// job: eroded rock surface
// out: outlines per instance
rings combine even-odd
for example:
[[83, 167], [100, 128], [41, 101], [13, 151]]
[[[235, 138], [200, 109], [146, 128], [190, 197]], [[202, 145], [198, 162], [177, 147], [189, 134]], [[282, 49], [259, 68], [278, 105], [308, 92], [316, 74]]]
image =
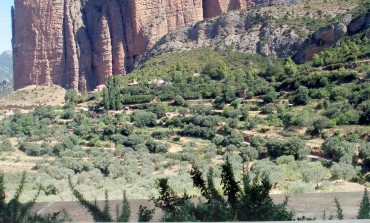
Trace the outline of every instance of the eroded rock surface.
[[248, 11], [234, 11], [215, 18], [206, 20], [190, 27], [183, 28], [168, 34], [158, 41], [154, 47], [145, 53], [141, 59], [142, 62], [152, 57], [165, 53], [174, 52], [184, 50], [189, 50], [201, 47], [211, 47], [217, 50], [231, 49], [236, 51], [259, 54], [266, 56], [279, 57], [286, 57], [291, 56], [294, 52], [298, 51], [305, 39], [299, 36], [295, 31], [286, 25], [278, 26], [273, 25], [268, 15], [264, 15], [257, 11], [252, 12]]
[[[154, 46], [157, 41], [166, 34], [207, 18], [217, 16], [228, 11], [258, 6], [278, 5], [296, 3], [301, 0], [149, 0], [37, 0], [15, 0], [13, 15], [14, 84], [16, 90], [31, 85], [48, 85], [55, 84], [67, 88], [73, 88], [83, 92], [92, 90], [97, 86], [105, 83], [110, 75], [123, 75], [128, 71], [132, 69], [133, 65], [146, 50]], [[267, 55], [274, 54], [275, 50], [270, 48], [271, 41], [260, 41], [259, 51]], [[281, 32], [284, 28], [280, 30], [272, 30], [268, 27], [263, 27], [260, 32]], [[251, 42], [240, 47], [251, 48], [256, 44]], [[208, 33], [194, 33], [200, 38]], [[233, 41], [234, 36], [230, 36], [227, 41]]]

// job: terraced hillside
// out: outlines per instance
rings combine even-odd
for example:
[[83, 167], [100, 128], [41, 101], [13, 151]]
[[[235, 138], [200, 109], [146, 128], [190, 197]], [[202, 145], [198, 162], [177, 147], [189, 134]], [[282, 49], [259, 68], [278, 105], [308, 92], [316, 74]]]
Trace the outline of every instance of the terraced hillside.
[[[128, 76], [109, 78], [107, 86], [87, 94], [79, 94], [72, 90], [66, 91], [63, 104], [40, 105], [28, 112], [15, 111], [11, 114], [4, 114], [0, 123], [0, 165], [8, 167], [5, 176], [7, 193], [14, 194], [16, 185], [21, 177], [20, 170], [29, 170], [28, 179], [22, 199], [27, 200], [37, 193], [38, 184], [43, 186], [39, 201], [68, 201], [74, 198], [68, 187], [73, 187], [89, 200], [102, 200], [106, 197], [105, 190], [109, 192], [109, 199], [120, 199], [124, 190], [130, 199], [159, 197], [158, 184], [171, 187], [170, 199], [177, 199], [179, 194], [211, 196], [202, 186], [206, 184], [202, 173], [212, 172], [208, 179], [213, 195], [219, 198], [218, 192], [225, 191], [225, 169], [236, 178], [228, 181], [244, 187], [237, 190], [240, 195], [252, 185], [271, 193], [286, 194], [363, 191], [370, 183], [370, 43], [368, 26], [359, 31], [343, 37], [340, 42], [318, 54], [314, 54], [312, 61], [298, 65], [290, 58], [275, 58], [237, 52], [229, 48], [217, 51], [207, 47], [186, 51], [169, 53], [147, 60]], [[177, 204], [186, 211], [188, 206], [180, 206], [190, 199], [186, 196]], [[26, 91], [15, 95], [30, 95]], [[230, 193], [224, 193], [230, 199]]]

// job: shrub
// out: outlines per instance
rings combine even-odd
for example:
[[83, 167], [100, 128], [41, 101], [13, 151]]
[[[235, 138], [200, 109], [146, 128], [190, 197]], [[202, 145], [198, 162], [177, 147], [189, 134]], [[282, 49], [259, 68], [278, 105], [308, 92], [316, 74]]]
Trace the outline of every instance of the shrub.
[[248, 162], [257, 159], [259, 155], [258, 150], [253, 147], [247, 146], [249, 147], [240, 147], [239, 150], [240, 153], [238, 154], [242, 157], [243, 161], [244, 162]]
[[331, 169], [331, 174], [333, 179], [339, 179], [348, 181], [349, 180], [353, 179], [356, 175], [356, 171], [354, 167], [350, 164], [344, 163], [340, 162], [342, 163], [335, 163]]
[[310, 100], [309, 93], [309, 89], [307, 87], [301, 86], [294, 92], [292, 99], [292, 102], [296, 105], [306, 105], [308, 104]]
[[370, 201], [367, 189], [366, 187], [360, 205], [360, 206], [357, 217], [357, 219], [370, 219]]
[[293, 182], [292, 182], [287, 186], [285, 190], [286, 190], [288, 194], [298, 194], [314, 192], [315, 190], [312, 184], [308, 184], [304, 182], [300, 181], [295, 181]]
[[156, 125], [157, 124], [156, 121], [157, 117], [156, 114], [152, 113], [153, 112], [139, 111], [135, 111], [133, 114], [132, 118], [135, 125], [135, 126], [140, 127], [149, 126], [147, 127], [152, 127]]
[[[166, 116], [166, 109], [163, 105], [159, 104], [155, 104], [157, 105], [152, 105], [147, 108], [147, 111], [150, 112], [155, 113], [157, 116], [157, 118], [161, 118]], [[176, 101], [176, 98], [175, 99]]]
[[261, 112], [263, 114], [273, 114], [274, 112], [274, 105], [272, 104], [267, 104], [269, 105], [264, 105], [266, 106], [262, 107]]
[[21, 143], [19, 147], [19, 150], [25, 152], [27, 155], [32, 156], [42, 156], [46, 154], [48, 154], [49, 151], [47, 149], [43, 148], [39, 145], [37, 144], [33, 144], [25, 142], [26, 143]]
[[76, 101], [76, 99], [78, 95], [77, 91], [73, 89], [70, 89], [66, 91], [64, 99], [65, 99], [65, 102], [70, 102], [75, 103]]
[[0, 148], [0, 153], [3, 152], [7, 152], [12, 151], [14, 150], [10, 141], [8, 140], [10, 139], [5, 139], [2, 143], [1, 141]]
[[340, 161], [346, 163], [351, 164], [355, 155], [355, 147], [351, 144], [347, 142], [343, 141], [338, 137], [331, 137], [322, 144], [322, 148], [326, 154], [330, 156], [335, 161]]
[[329, 119], [325, 117], [321, 116], [318, 117], [314, 118], [313, 118], [308, 125], [308, 127], [307, 132], [308, 132], [312, 135], [317, 135], [321, 134], [322, 130], [324, 129], [332, 126]]
[[222, 113], [224, 117], [229, 118], [238, 118], [239, 114], [239, 110], [238, 110], [231, 106], [227, 107], [223, 110], [223, 113]]
[[358, 106], [357, 110], [359, 111], [360, 117], [360, 124], [369, 125], [370, 123], [370, 100], [368, 100], [363, 102]]
[[259, 152], [260, 153], [261, 153], [264, 146], [265, 146], [266, 142], [261, 136], [253, 136], [251, 137], [251, 141], [250, 143], [252, 147], [256, 148]]
[[333, 88], [330, 93], [330, 99], [334, 101], [338, 101], [342, 100], [347, 99], [350, 93], [348, 87], [342, 86], [337, 86]]
[[366, 142], [368, 143], [362, 143], [359, 148], [359, 157], [363, 159], [364, 159], [364, 164], [368, 166], [366, 167], [370, 167], [370, 142]]
[[177, 95], [174, 100], [174, 105], [177, 106], [184, 106], [186, 102], [184, 98], [182, 96], [178, 95]]
[[285, 140], [271, 139], [268, 141], [266, 145], [268, 152], [271, 157], [275, 158], [279, 157], [283, 155], [293, 155], [297, 161], [298, 160], [305, 158], [304, 157], [310, 153], [310, 149], [306, 146], [302, 140], [296, 137], [293, 138], [286, 141]]
[[265, 95], [264, 94], [263, 101], [266, 103], [271, 103], [276, 101], [277, 97], [277, 95], [274, 89], [269, 90]]
[[345, 139], [349, 142], [358, 142], [360, 140], [360, 136], [358, 134], [354, 133], [348, 133], [345, 137]]

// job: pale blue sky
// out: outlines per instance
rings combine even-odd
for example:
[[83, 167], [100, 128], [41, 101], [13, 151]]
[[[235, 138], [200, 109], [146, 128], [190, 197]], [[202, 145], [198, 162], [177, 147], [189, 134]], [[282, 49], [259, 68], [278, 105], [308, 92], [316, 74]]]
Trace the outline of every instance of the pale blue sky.
[[11, 22], [11, 6], [13, 6], [14, 1], [12, 0], [0, 0], [0, 53], [6, 50], [10, 50], [12, 49], [11, 44], [12, 33]]

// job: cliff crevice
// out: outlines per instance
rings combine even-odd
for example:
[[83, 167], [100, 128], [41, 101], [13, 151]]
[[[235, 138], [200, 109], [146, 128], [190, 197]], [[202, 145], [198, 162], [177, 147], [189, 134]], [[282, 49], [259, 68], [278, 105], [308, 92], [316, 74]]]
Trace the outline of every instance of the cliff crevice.
[[169, 33], [202, 20], [220, 15], [224, 12], [258, 6], [280, 5], [298, 2], [299, 0], [152, 0], [111, 0], [107, 1], [97, 0], [14, 0], [13, 21], [14, 82], [15, 90], [31, 85], [59, 85], [65, 88], [72, 88], [84, 92], [95, 89], [99, 85], [105, 84], [109, 76], [116, 75], [125, 75], [127, 71], [132, 70], [134, 64], [145, 51], [153, 47], [160, 38]]

